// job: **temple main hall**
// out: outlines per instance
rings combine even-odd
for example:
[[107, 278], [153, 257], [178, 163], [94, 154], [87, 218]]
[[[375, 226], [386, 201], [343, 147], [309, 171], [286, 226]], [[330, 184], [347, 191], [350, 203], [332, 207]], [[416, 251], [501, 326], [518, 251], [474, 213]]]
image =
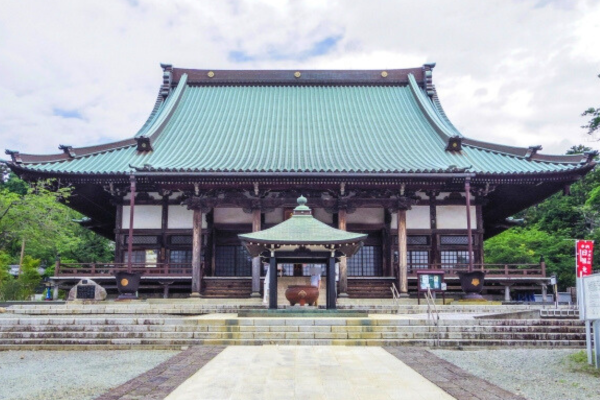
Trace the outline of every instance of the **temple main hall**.
[[[544, 292], [549, 280], [543, 261], [535, 265], [486, 265], [482, 241], [513, 226], [512, 215], [568, 188], [594, 167], [593, 155], [544, 155], [539, 145], [523, 148], [471, 139], [462, 135], [445, 114], [433, 81], [434, 63], [407, 69], [379, 70], [208, 70], [177, 68], [164, 63], [156, 103], [143, 127], [129, 139], [81, 148], [60, 144], [58, 154], [34, 155], [8, 149], [10, 167], [17, 175], [30, 182], [51, 178], [58, 185], [74, 188], [68, 205], [86, 216], [82, 224], [115, 242], [115, 262], [74, 265], [58, 263], [53, 281], [66, 290], [85, 276], [98, 282], [111, 292], [115, 292], [114, 271], [128, 267], [130, 242], [133, 269], [143, 272], [139, 294], [150, 296], [184, 297], [194, 294], [207, 297], [238, 298], [262, 295], [265, 269], [260, 257], [249, 254], [238, 236], [271, 228], [291, 217], [299, 196], [304, 196], [314, 218], [334, 228], [367, 236], [353, 257], [337, 260], [336, 296], [358, 298], [392, 298], [392, 286], [403, 296], [417, 293], [417, 271], [429, 270], [444, 271], [449, 292], [460, 292], [456, 273], [470, 267], [487, 272], [483, 295], [504, 297], [512, 291]], [[280, 264], [279, 277], [291, 280], [309, 276], [310, 264]]]

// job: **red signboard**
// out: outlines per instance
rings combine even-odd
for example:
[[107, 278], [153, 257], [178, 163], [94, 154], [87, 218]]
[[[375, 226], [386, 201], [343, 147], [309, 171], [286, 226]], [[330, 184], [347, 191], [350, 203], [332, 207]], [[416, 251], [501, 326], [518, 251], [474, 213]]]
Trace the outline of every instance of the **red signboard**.
[[591, 274], [592, 270], [593, 244], [594, 242], [590, 240], [577, 240], [576, 243], [576, 269], [578, 278], [589, 275]]

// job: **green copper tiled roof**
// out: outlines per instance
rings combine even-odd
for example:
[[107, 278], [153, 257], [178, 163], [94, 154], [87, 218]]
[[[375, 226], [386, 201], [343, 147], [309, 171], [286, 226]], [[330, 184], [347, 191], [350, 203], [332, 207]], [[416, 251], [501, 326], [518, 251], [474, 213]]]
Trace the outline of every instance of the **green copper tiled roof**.
[[418, 173], [447, 171], [450, 166], [480, 174], [520, 174], [566, 171], [582, 168], [580, 163], [557, 158], [548, 160], [525, 159], [526, 148], [515, 152], [506, 152], [496, 146], [464, 139], [461, 153], [445, 151], [447, 138], [461, 135], [447, 118], [437, 101], [426, 94], [411, 74], [406, 85], [295, 85], [291, 84], [207, 85], [189, 84], [184, 73], [177, 86], [157, 109], [137, 135], [152, 137], [153, 152], [139, 153], [134, 145], [128, 143], [81, 156], [40, 163], [30, 162], [24, 157], [21, 168], [59, 173], [92, 174], [128, 174], [132, 166], [153, 171], [178, 172], [285, 172]]
[[298, 200], [299, 206], [295, 208], [292, 216], [287, 220], [282, 222], [271, 228], [256, 232], [245, 234], [239, 234], [238, 236], [245, 244], [250, 249], [253, 256], [257, 256], [256, 244], [263, 244], [286, 245], [331, 245], [329, 244], [347, 245], [347, 251], [350, 250], [350, 255], [354, 254], [360, 246], [362, 241], [369, 235], [349, 232], [333, 228], [326, 224], [314, 218], [311, 214], [310, 208], [306, 206], [306, 198], [301, 196]]
[[293, 215], [291, 218], [271, 228], [261, 231], [252, 233], [237, 235], [243, 240], [253, 242], [280, 244], [307, 244], [338, 243], [357, 242], [366, 239], [368, 235], [349, 232], [336, 229], [312, 217], [312, 215]]

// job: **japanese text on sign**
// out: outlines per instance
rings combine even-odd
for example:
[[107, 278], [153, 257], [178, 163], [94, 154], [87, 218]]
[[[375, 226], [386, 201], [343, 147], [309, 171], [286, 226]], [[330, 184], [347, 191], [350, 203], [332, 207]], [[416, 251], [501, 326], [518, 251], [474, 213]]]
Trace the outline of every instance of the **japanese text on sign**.
[[591, 274], [592, 268], [593, 245], [593, 241], [589, 240], [577, 240], [576, 243], [576, 269], [577, 277], [581, 277], [586, 276]]

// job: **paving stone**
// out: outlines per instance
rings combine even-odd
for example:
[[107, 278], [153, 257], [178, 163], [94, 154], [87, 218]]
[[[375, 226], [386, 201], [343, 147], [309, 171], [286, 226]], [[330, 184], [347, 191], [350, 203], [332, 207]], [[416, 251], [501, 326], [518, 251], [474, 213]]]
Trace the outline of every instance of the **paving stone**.
[[[371, 400], [384, 399], [412, 400], [439, 399], [451, 399], [453, 398], [413, 371], [404, 364], [380, 348], [351, 347], [262, 346], [264, 347], [229, 347], [209, 364], [200, 370], [171, 393], [166, 399], [173, 400], [196, 399], [280, 399], [284, 398], [299, 399], [367, 399]], [[258, 376], [263, 377], [259, 384], [254, 380]], [[410, 388], [399, 392], [398, 387]], [[224, 390], [224, 382], [229, 390]]]
[[458, 400], [525, 400], [527, 399], [507, 391], [485, 380], [479, 378], [425, 350], [410, 348], [387, 347], [384, 349], [405, 363], [414, 370], [454, 397]]

